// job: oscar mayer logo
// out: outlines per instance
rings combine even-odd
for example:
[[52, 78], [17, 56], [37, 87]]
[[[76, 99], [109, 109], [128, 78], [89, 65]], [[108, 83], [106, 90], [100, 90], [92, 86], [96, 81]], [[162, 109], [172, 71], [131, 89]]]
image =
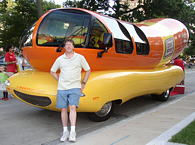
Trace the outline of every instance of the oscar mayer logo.
[[173, 37], [171, 37], [165, 40], [165, 48], [164, 59], [165, 59], [173, 54], [174, 48], [174, 41]]

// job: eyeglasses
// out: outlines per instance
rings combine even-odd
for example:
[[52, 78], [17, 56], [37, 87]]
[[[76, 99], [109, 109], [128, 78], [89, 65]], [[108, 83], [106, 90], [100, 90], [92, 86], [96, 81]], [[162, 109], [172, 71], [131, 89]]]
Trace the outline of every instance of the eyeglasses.
[[73, 46], [73, 44], [65, 44], [65, 46]]

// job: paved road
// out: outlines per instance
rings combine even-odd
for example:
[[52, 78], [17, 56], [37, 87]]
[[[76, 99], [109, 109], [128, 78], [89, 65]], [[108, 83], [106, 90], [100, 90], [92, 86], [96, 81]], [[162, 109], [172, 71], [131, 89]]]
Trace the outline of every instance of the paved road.
[[[60, 117], [60, 112], [55, 112], [44, 110], [28, 105], [13, 98], [11, 98], [7, 101], [0, 101], [0, 145], [18, 145], [22, 144], [29, 145], [51, 144], [59, 141], [60, 133], [62, 129]], [[78, 113], [78, 118], [77, 129], [76, 127], [78, 137], [80, 137], [95, 130], [111, 125], [125, 119], [133, 118], [135, 115], [146, 112], [152, 110], [161, 105], [163, 105], [167, 102], [164, 103], [151, 100], [150, 95], [145, 95], [147, 96], [142, 96], [131, 100], [127, 102], [120, 106], [118, 106], [113, 116], [108, 120], [104, 122], [99, 123], [90, 121], [87, 117], [85, 113]], [[185, 95], [176, 95], [169, 98], [168, 102], [174, 101], [194, 92], [195, 92], [195, 69], [186, 69], [186, 80], [185, 78], [186, 85], [186, 90]]]

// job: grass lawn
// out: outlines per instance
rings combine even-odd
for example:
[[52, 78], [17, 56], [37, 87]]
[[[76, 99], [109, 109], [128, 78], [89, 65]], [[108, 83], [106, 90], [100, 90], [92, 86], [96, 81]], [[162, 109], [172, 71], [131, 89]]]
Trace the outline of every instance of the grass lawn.
[[169, 142], [180, 143], [190, 145], [195, 145], [195, 121], [194, 121], [191, 123], [186, 127], [178, 133], [177, 134], [173, 136], [171, 140], [169, 140]]

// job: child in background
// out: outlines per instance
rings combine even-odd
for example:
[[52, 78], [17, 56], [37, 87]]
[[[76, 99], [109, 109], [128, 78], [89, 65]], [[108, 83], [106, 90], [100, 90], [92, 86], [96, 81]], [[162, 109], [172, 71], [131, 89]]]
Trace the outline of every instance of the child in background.
[[8, 99], [8, 93], [5, 87], [5, 83], [4, 85], [5, 81], [9, 78], [7, 77], [10, 77], [9, 73], [5, 72], [5, 66], [1, 65], [3, 66], [0, 66], [0, 84], [1, 82], [0, 86], [0, 90], [4, 91], [3, 92], [3, 98], [0, 99], [0, 100], [4, 100], [7, 101]]

